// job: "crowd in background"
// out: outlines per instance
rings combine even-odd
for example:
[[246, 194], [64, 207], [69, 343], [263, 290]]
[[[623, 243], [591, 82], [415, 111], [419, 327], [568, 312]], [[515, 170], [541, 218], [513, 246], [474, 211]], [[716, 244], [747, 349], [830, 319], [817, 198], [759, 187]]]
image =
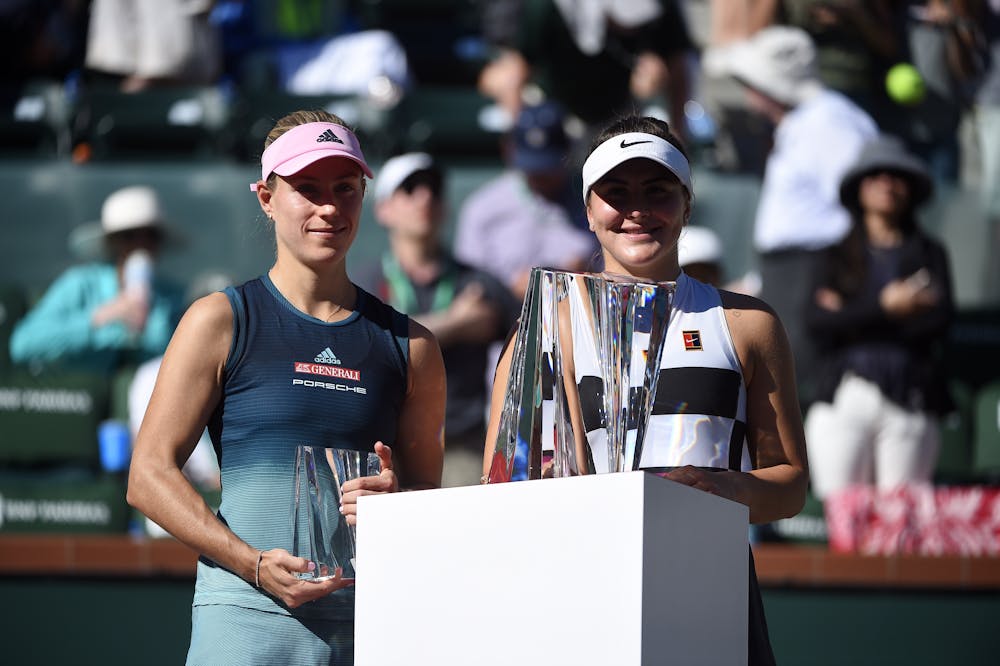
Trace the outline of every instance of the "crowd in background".
[[[759, 295], [780, 313], [796, 353], [802, 405], [821, 434], [847, 427], [832, 411], [845, 392], [864, 405], [868, 389], [894, 409], [899, 435], [885, 444], [874, 438], [856, 461], [838, 460], [837, 484], [901, 479], [873, 468], [899, 465], [907, 437], [921, 442], [901, 481], [931, 481], [938, 444], [927, 440], [952, 405], [924, 361], [934, 357], [955, 308], [948, 265], [938, 242], [921, 230], [916, 212], [938, 186], [976, 185], [993, 235], [981, 241], [1000, 250], [1000, 3], [996, 0], [676, 0], [454, 0], [455, 21], [447, 26], [440, 15], [420, 32], [406, 26], [416, 3], [304, 0], [38, 0], [4, 3], [0, 23], [5, 49], [3, 84], [8, 92], [37, 79], [59, 82], [73, 94], [103, 86], [134, 95], [179, 85], [218, 87], [231, 97], [245, 91], [358, 95], [388, 109], [424, 86], [444, 84], [477, 91], [495, 104], [492, 128], [504, 136], [496, 155], [503, 173], [465, 199], [458, 212], [454, 247], [444, 247], [441, 233], [447, 176], [439, 157], [416, 151], [394, 157], [375, 173], [373, 206], [391, 247], [381, 262], [357, 278], [366, 289], [426, 323], [443, 345], [449, 380], [465, 388], [448, 398], [455, 450], [467, 453], [482, 439], [490, 364], [518, 312], [529, 268], [541, 264], [572, 270], [598, 270], [574, 178], [594, 131], [617, 114], [636, 109], [668, 119], [701, 168], [760, 177], [763, 187], [753, 232], [759, 271], [749, 276], [723, 276], [724, 241], [691, 228], [692, 275], [708, 267], [703, 279]], [[139, 364], [161, 354], [184, 301], [182, 287], [138, 298], [125, 287], [125, 264], [138, 247], [155, 255], [167, 239], [165, 223], [148, 191], [113, 194], [133, 207], [121, 214], [109, 197], [100, 234], [110, 252], [101, 276], [63, 276], [12, 335], [12, 359], [20, 363], [49, 363], [62, 348], [88, 363]], [[65, 318], [58, 294], [89, 312], [75, 342], [58, 346], [37, 332], [44, 313]], [[876, 240], [866, 183], [884, 175], [898, 208], [877, 212], [884, 223]], [[456, 485], [478, 481], [475, 462], [445, 480]], [[825, 469], [818, 436], [810, 439], [810, 456]], [[76, 280], [87, 297], [70, 299], [66, 280]], [[860, 417], [849, 400], [845, 409], [853, 427]], [[977, 131], [970, 141], [961, 136], [965, 123]], [[896, 454], [877, 453], [880, 446], [896, 446]], [[112, 360], [116, 348], [131, 353]]]

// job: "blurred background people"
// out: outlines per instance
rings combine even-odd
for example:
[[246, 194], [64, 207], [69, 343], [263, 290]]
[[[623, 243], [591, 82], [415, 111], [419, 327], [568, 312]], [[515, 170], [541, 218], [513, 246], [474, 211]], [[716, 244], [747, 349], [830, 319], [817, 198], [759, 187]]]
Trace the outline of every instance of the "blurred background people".
[[816, 44], [817, 75], [824, 85], [846, 96], [872, 116], [881, 127], [892, 127], [900, 112], [899, 107], [889, 100], [884, 82], [887, 69], [906, 58], [905, 16], [907, 3], [890, 0], [783, 0], [784, 22], [807, 32]]
[[713, 229], [703, 226], [688, 224], [680, 236], [678, 244], [678, 254], [679, 266], [688, 276], [712, 286], [727, 290], [754, 296], [760, 291], [759, 276], [755, 271], [751, 271], [736, 279], [728, 279], [725, 267], [725, 253], [721, 238]]
[[445, 212], [445, 173], [430, 154], [409, 153], [389, 158], [374, 179], [375, 218], [388, 234], [389, 248], [378, 263], [361, 267], [356, 274], [357, 283], [380, 299], [423, 324], [435, 335], [442, 349], [447, 381], [443, 486], [473, 485], [479, 482], [487, 402], [488, 355], [491, 344], [503, 340], [516, 317], [517, 304], [505, 286], [493, 276], [455, 260], [442, 241]]
[[815, 44], [804, 30], [786, 26], [772, 26], [762, 29], [729, 56], [729, 71], [746, 87], [751, 105], [772, 120], [775, 126], [773, 147], [768, 157], [754, 222], [753, 236], [761, 278], [761, 298], [775, 309], [786, 328], [795, 357], [800, 399], [805, 406], [810, 402], [815, 352], [805, 329], [804, 309], [811, 295], [808, 290], [816, 262], [823, 249], [840, 241], [851, 223], [837, 196], [840, 181], [864, 144], [877, 135], [877, 127], [871, 116], [844, 95], [824, 86], [817, 75]]
[[729, 53], [760, 30], [776, 21], [782, 4], [779, 0], [705, 0], [707, 12], [702, 20], [704, 35], [698, 65], [695, 97], [701, 101], [714, 126], [711, 160], [714, 167], [727, 172], [762, 174], [773, 131], [771, 121], [749, 107], [747, 97], [741, 85], [732, 78], [728, 66]]
[[505, 34], [509, 42], [496, 44], [496, 54], [484, 67], [479, 78], [479, 89], [486, 96], [495, 99], [514, 119], [525, 104], [536, 104], [543, 99], [550, 99], [563, 105], [569, 113], [595, 128], [620, 113], [630, 111], [636, 104], [659, 98], [666, 102], [671, 124], [686, 135], [684, 107], [690, 96], [686, 58], [695, 49], [688, 32], [684, 14], [675, 0], [525, 0], [504, 14], [512, 24], [507, 30], [492, 28], [492, 34]]
[[187, 84], [202, 85], [214, 83], [221, 72], [222, 61], [219, 35], [208, 19], [215, 0], [92, 0], [85, 63], [89, 70], [118, 80], [121, 89], [126, 92], [136, 92], [152, 86], [170, 84]]
[[70, 245], [79, 256], [94, 259], [68, 269], [54, 281], [36, 305], [17, 323], [10, 340], [11, 361], [43, 368], [59, 367], [110, 374], [123, 365], [138, 363], [163, 353], [184, 309], [183, 288], [155, 274], [156, 258], [165, 245], [180, 238], [166, 222], [157, 193], [150, 187], [138, 185], [119, 189], [107, 197], [102, 206], [100, 222], [79, 227], [71, 234]]
[[871, 484], [885, 491], [907, 482], [931, 482], [939, 448], [938, 417], [951, 407], [944, 375], [935, 353], [953, 317], [952, 283], [948, 258], [942, 245], [921, 229], [915, 213], [932, 195], [933, 183], [923, 162], [906, 151], [899, 138], [884, 136], [866, 145], [858, 159], [842, 180], [839, 195], [853, 222], [846, 238], [826, 251], [813, 282], [808, 312], [809, 331], [818, 340], [824, 361], [817, 389], [817, 400], [808, 411], [806, 429], [813, 492], [822, 499], [853, 484]]
[[688, 224], [680, 236], [678, 243], [678, 260], [680, 268], [689, 276], [711, 286], [721, 287], [723, 276], [723, 250], [721, 241], [716, 233], [709, 228]]
[[[974, 113], [977, 142], [979, 171], [979, 189], [984, 211], [988, 220], [990, 256], [997, 256], [1000, 251], [1000, 0], [989, 0], [984, 8], [983, 30], [988, 50], [988, 55], [982, 79], [975, 96]], [[1000, 262], [990, 261], [983, 281], [987, 298], [993, 303], [1000, 303]]]
[[982, 24], [985, 16], [976, 3], [963, 0], [927, 0], [909, 3], [906, 27], [909, 57], [921, 77], [921, 95], [902, 112], [906, 123], [902, 126], [909, 148], [924, 160], [936, 180], [953, 184], [958, 181], [962, 156], [959, 128], [963, 117], [970, 106], [985, 70], [988, 56]]
[[492, 274], [505, 283], [516, 299], [521, 300], [526, 290], [531, 268], [538, 266], [568, 270], [582, 270], [588, 267], [596, 253], [593, 237], [586, 229], [585, 214], [568, 165], [571, 141], [564, 128], [565, 114], [560, 106], [551, 102], [522, 109], [505, 145], [506, 170], [481, 186], [466, 198], [459, 211], [454, 242], [454, 254], [459, 260]]

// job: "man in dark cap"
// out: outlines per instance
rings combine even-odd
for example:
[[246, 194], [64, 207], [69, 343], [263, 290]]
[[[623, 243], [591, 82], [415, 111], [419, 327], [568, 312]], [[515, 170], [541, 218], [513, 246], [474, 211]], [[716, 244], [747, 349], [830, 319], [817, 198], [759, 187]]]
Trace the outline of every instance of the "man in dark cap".
[[578, 189], [572, 186], [568, 162], [571, 145], [564, 128], [565, 115], [561, 107], [551, 102], [524, 108], [507, 140], [505, 155], [509, 168], [471, 194], [461, 207], [454, 245], [455, 256], [461, 261], [491, 273], [504, 282], [518, 299], [523, 298], [531, 268], [537, 266], [579, 271], [588, 266], [595, 253], [593, 235], [588, 232]]

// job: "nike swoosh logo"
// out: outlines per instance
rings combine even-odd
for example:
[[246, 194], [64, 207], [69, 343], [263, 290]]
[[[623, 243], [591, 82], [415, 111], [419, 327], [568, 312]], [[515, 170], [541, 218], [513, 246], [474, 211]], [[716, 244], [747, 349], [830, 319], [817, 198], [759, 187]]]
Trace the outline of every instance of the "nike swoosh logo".
[[620, 147], [624, 149], [635, 145], [647, 143], [651, 143], [653, 141], [647, 140], [642, 140], [630, 142], [627, 142], [623, 139], [620, 144]]

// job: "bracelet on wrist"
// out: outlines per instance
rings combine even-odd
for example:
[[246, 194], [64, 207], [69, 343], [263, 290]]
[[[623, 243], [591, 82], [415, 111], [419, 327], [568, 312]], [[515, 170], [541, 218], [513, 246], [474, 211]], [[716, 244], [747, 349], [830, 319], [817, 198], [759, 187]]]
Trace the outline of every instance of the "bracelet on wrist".
[[254, 584], [255, 588], [260, 589], [260, 568], [264, 552], [263, 551], [259, 551], [255, 569], [255, 577]]

